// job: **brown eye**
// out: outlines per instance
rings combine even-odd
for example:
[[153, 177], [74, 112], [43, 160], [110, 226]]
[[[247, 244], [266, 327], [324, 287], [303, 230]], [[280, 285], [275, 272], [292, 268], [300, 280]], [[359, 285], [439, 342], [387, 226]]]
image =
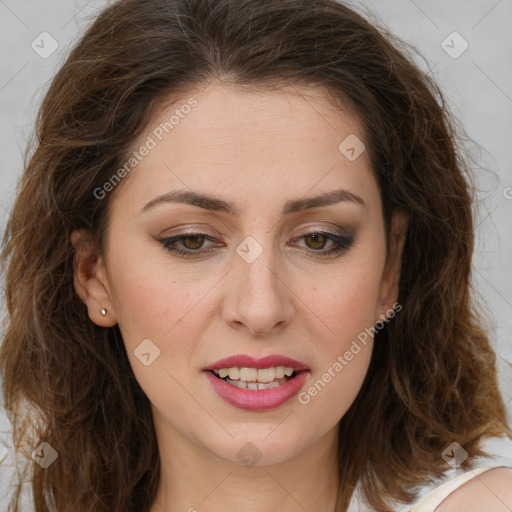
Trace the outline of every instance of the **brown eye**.
[[[302, 241], [304, 245], [297, 243], [293, 243], [291, 244], [298, 247], [305, 247], [312, 256], [317, 257], [324, 257], [340, 255], [350, 248], [354, 241], [354, 237], [352, 233], [348, 234], [326, 232], [322, 231], [311, 231], [313, 232], [306, 233], [294, 240], [294, 242], [298, 240]], [[327, 247], [325, 245], [331, 242]]]
[[165, 249], [172, 253], [185, 257], [197, 257], [216, 250], [214, 247], [203, 248], [205, 241], [215, 242], [217, 240], [211, 236], [204, 233], [184, 233], [179, 235], [161, 239], [159, 241]]
[[[353, 242], [353, 234], [347, 235], [318, 231], [303, 234], [298, 240], [303, 240], [306, 247], [311, 255], [319, 257], [335, 256], [337, 254], [341, 254], [350, 248]], [[164, 238], [159, 241], [166, 250], [177, 255], [191, 258], [204, 256], [207, 254], [215, 252], [219, 247], [212, 246], [204, 248], [205, 241], [218, 242], [215, 238], [207, 234], [206, 233], [185, 233], [168, 238]], [[325, 249], [328, 242], [332, 242], [330, 248]], [[292, 245], [296, 245], [300, 247], [300, 245], [292, 243]]]
[[185, 248], [192, 250], [199, 249], [203, 245], [205, 238], [205, 237], [201, 235], [193, 235], [191, 236], [187, 236], [182, 238], [182, 243]]
[[304, 236], [304, 240], [307, 241], [307, 244], [309, 248], [314, 249], [323, 249], [326, 243], [329, 239], [323, 234], [317, 233], [312, 233]]

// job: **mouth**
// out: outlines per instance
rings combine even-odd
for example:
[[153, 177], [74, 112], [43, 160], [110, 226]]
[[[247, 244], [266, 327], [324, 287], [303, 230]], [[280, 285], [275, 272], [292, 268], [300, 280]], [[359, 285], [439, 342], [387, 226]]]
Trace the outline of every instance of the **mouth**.
[[282, 356], [269, 356], [264, 358], [256, 359], [249, 356], [241, 355], [224, 359], [204, 369], [203, 372], [207, 378], [214, 392], [225, 401], [237, 408], [254, 411], [260, 411], [272, 409], [280, 406], [291, 400], [297, 394], [304, 385], [309, 374], [309, 368], [301, 362]]

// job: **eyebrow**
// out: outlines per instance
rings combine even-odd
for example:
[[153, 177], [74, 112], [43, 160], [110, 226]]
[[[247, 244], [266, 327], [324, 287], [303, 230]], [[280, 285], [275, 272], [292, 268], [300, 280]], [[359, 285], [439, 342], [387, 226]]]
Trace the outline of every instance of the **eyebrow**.
[[[175, 190], [157, 197], [146, 203], [140, 212], [144, 212], [159, 204], [166, 203], [182, 203], [200, 207], [207, 210], [227, 213], [234, 216], [239, 216], [241, 211], [237, 206], [232, 203], [223, 200], [217, 197], [186, 190]], [[287, 201], [282, 208], [282, 215], [286, 215], [308, 209], [331, 205], [344, 201], [346, 201], [357, 204], [366, 208], [367, 204], [360, 196], [343, 189], [339, 189], [308, 198], [303, 198]]]

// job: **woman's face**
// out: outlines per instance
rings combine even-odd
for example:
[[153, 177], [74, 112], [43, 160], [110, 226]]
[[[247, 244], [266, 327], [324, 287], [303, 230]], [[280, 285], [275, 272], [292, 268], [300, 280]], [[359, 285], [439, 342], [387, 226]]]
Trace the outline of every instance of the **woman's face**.
[[[135, 146], [138, 156], [128, 179], [120, 184], [111, 205], [105, 261], [99, 260], [87, 277], [79, 276], [76, 287], [89, 308], [91, 320], [106, 327], [118, 323], [135, 376], [151, 402], [158, 434], [175, 446], [188, 444], [233, 463], [251, 459], [268, 465], [288, 460], [320, 442], [335, 439], [336, 426], [356, 397], [368, 368], [373, 344], [369, 329], [391, 313], [396, 297], [402, 236], [391, 235], [390, 256], [386, 260], [386, 242], [379, 189], [371, 172], [362, 129], [354, 117], [335, 109], [324, 97], [289, 89], [278, 92], [252, 94], [213, 84], [158, 114]], [[403, 232], [406, 221], [395, 220], [393, 230]]]

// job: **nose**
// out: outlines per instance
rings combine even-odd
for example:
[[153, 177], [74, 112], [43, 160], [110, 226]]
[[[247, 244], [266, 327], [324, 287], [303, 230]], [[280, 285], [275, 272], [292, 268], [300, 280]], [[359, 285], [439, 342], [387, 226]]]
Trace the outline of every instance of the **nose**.
[[263, 336], [277, 333], [291, 323], [294, 312], [293, 291], [286, 282], [286, 274], [281, 268], [278, 272], [277, 263], [272, 250], [269, 248], [264, 250], [255, 260], [249, 263], [237, 254], [234, 255], [234, 266], [229, 274], [228, 291], [224, 301], [223, 310], [223, 318], [229, 325], [238, 330], [246, 330], [255, 336]]

